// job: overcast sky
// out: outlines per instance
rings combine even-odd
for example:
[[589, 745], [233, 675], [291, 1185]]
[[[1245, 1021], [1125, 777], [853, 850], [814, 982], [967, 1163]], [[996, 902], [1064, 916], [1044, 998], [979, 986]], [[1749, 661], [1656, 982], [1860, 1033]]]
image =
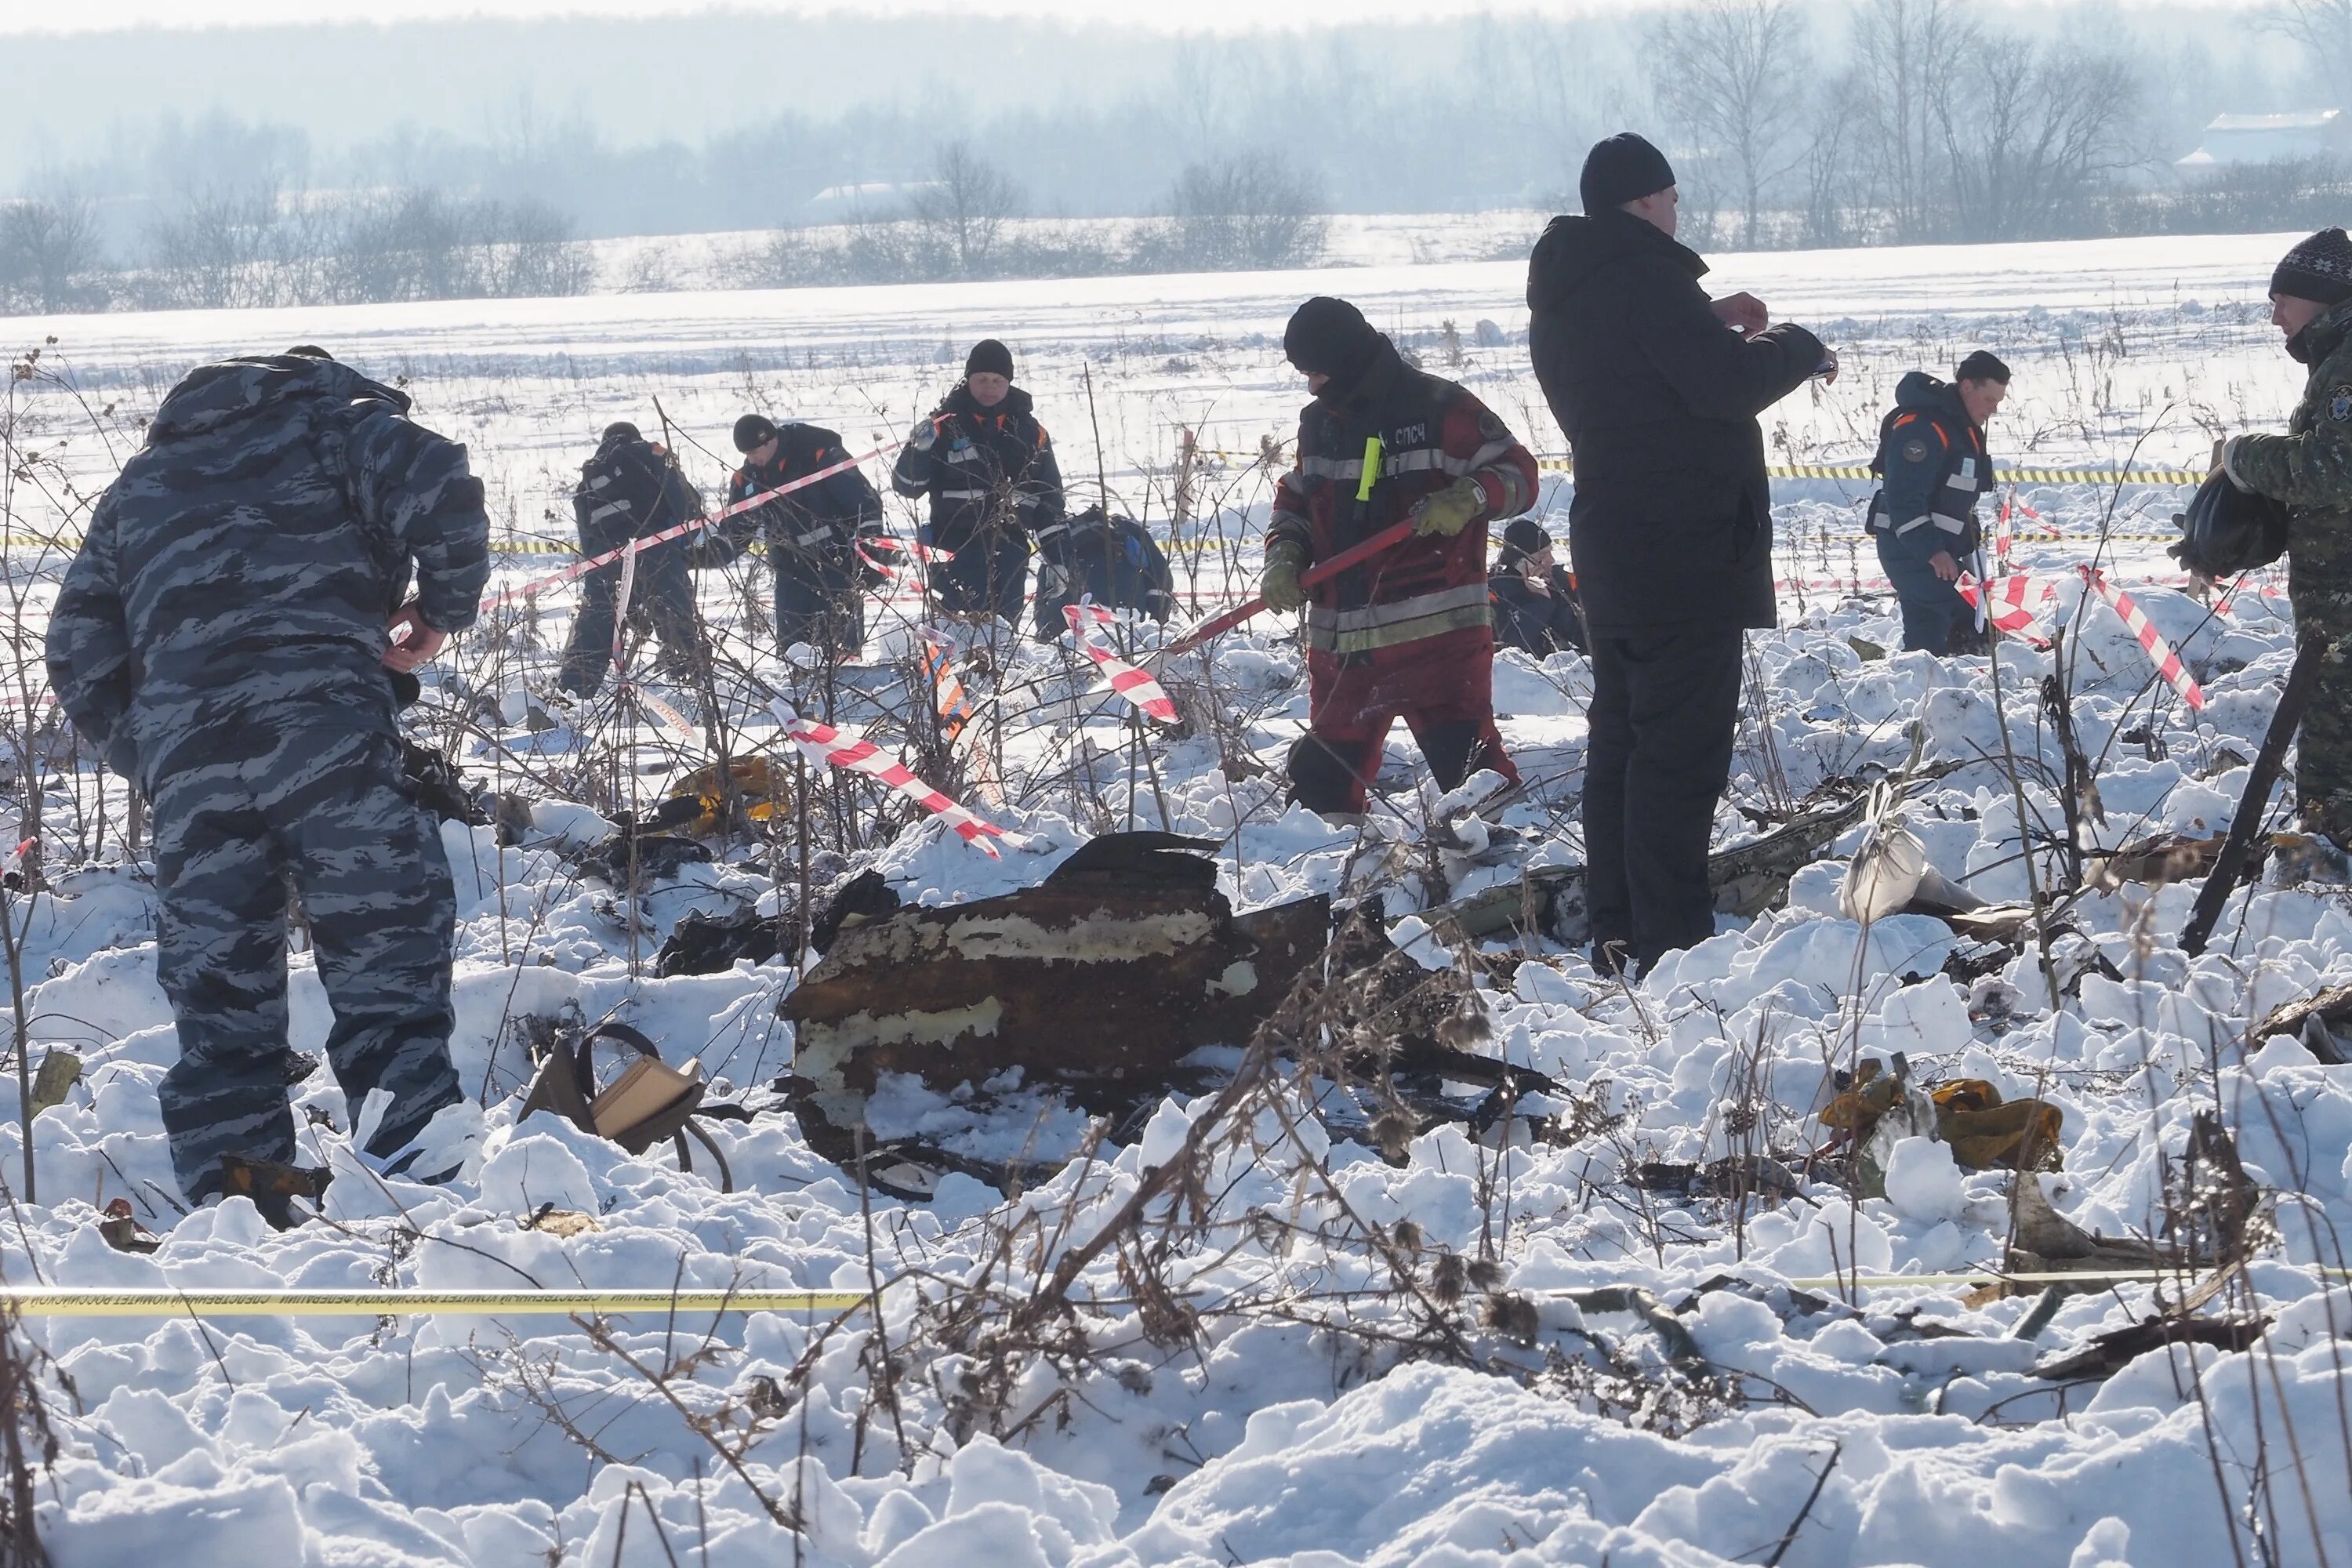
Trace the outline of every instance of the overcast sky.
[[[751, 0], [723, 7], [704, 0], [405, 0], [371, 18], [350, 11], [324, 15], [317, 0], [87, 0], [79, 5], [61, 6], [53, 0], [0, 0], [0, 31], [92, 30], [131, 26], [392, 22], [480, 15], [511, 17], [538, 17], [583, 14], [640, 17], [654, 14], [730, 8], [773, 13], [845, 12], [860, 16], [949, 10], [950, 0], [861, 0], [856, 5], [797, 4]], [[1656, 4], [1659, 0], [952, 0], [953, 10], [1187, 30], [1347, 23], [1366, 20], [1430, 20], [1484, 13], [1562, 15], [1624, 10]]]

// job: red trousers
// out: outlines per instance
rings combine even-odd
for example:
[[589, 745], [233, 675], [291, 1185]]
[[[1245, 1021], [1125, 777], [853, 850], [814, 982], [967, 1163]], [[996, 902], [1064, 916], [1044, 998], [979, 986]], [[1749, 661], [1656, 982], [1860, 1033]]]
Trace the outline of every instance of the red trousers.
[[1310, 731], [1292, 751], [1289, 770], [1295, 799], [1315, 811], [1360, 813], [1365, 807], [1367, 787], [1378, 772], [1383, 743], [1395, 719], [1406, 721], [1440, 789], [1451, 791], [1479, 767], [1492, 769], [1515, 784], [1520, 779], [1494, 722], [1491, 693], [1492, 633], [1484, 627], [1452, 632], [1349, 657], [1309, 648]]

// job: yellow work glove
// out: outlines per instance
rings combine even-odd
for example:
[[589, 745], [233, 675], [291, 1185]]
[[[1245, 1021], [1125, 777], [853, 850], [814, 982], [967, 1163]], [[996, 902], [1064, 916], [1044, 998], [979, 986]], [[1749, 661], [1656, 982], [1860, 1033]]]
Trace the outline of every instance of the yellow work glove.
[[1305, 603], [1306, 594], [1300, 583], [1300, 574], [1307, 563], [1307, 552], [1295, 540], [1280, 540], [1267, 546], [1259, 592], [1268, 608], [1279, 613], [1292, 612]]
[[1486, 507], [1486, 495], [1482, 484], [1467, 476], [1456, 479], [1444, 489], [1430, 494], [1413, 508], [1417, 534], [1452, 537], [1459, 534]]

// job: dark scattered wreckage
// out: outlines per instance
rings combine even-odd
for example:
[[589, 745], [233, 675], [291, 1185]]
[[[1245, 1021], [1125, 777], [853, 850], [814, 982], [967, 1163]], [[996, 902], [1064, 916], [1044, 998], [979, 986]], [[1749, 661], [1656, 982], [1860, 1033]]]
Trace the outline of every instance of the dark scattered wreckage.
[[[1878, 780], [1857, 776], [1828, 779], [1778, 822], [1757, 819], [1770, 829], [1755, 840], [1717, 852], [1709, 857], [1708, 874], [1716, 912], [1749, 920], [1783, 902], [1797, 871], [1830, 855], [1836, 841], [1871, 818]], [[1591, 942], [1583, 866], [1537, 868], [1508, 882], [1433, 910], [1424, 917], [1433, 925], [1475, 942], [1514, 931], [1529, 931], [1573, 948]], [[1961, 937], [1979, 942], [2015, 942], [2030, 922], [2031, 911], [2022, 905], [1992, 905], [1929, 869], [1888, 912], [1927, 913], [1947, 921]], [[1916, 773], [1915, 781], [1938, 777], [1949, 768], [1938, 764]]]
[[925, 1197], [950, 1170], [1005, 1185], [1061, 1163], [1047, 1152], [1009, 1159], [977, 1156], [940, 1138], [877, 1132], [870, 1117], [894, 1076], [975, 1110], [1007, 1090], [1037, 1091], [1129, 1137], [1167, 1094], [1212, 1087], [1224, 1064], [1203, 1058], [1214, 1047], [1244, 1047], [1303, 985], [1326, 998], [1319, 1035], [1352, 1042], [1377, 1016], [1388, 1045], [1377, 1062], [1353, 1052], [1350, 1064], [1379, 1083], [1368, 1097], [1339, 1085], [1318, 1108], [1336, 1131], [1392, 1150], [1438, 1120], [1488, 1125], [1517, 1099], [1561, 1093], [1549, 1079], [1464, 1048], [1469, 982], [1455, 972], [1429, 973], [1389, 945], [1375, 918], [1353, 917], [1334, 942], [1330, 901], [1320, 895], [1236, 916], [1215, 885], [1214, 844], [1157, 832], [1105, 835], [1083, 847], [1036, 888], [954, 906], [906, 907], [871, 873], [848, 884], [811, 933], [823, 956], [778, 1008], [796, 1028], [795, 1070], [779, 1081], [813, 1150], [896, 1195]]
[[1885, 1196], [1885, 1165], [1895, 1142], [1906, 1137], [1926, 1137], [1948, 1145], [1957, 1164], [1966, 1169], [2061, 1170], [2063, 1115], [2059, 1109], [2036, 1097], [2005, 1101], [1998, 1088], [1983, 1079], [1953, 1079], [1925, 1091], [1913, 1084], [1906, 1054], [1896, 1051], [1889, 1063], [1864, 1058], [1851, 1073], [1840, 1068], [1832, 1078], [1837, 1095], [1821, 1112], [1820, 1121], [1833, 1135], [1820, 1157], [1852, 1153], [1853, 1179], [1863, 1196]]
[[[698, 1123], [698, 1118], [750, 1121], [751, 1114], [740, 1106], [709, 1101], [709, 1084], [698, 1059], [672, 1068], [653, 1040], [632, 1026], [609, 1020], [580, 1032], [559, 1037], [540, 1058], [517, 1120], [543, 1110], [565, 1119], [583, 1131], [612, 1140], [630, 1154], [640, 1154], [664, 1138], [672, 1142], [682, 1172], [693, 1170], [689, 1134], [716, 1164], [721, 1192], [732, 1192], [732, 1173], [722, 1149]], [[596, 1048], [600, 1042], [621, 1047], [623, 1065], [601, 1084], [597, 1076]]]
[[2307, 1048], [2320, 1063], [2331, 1066], [2352, 1065], [2352, 984], [2323, 987], [2309, 996], [2294, 999], [2273, 1009], [2249, 1031], [2248, 1040], [2254, 1047], [2273, 1036], [2290, 1035]]

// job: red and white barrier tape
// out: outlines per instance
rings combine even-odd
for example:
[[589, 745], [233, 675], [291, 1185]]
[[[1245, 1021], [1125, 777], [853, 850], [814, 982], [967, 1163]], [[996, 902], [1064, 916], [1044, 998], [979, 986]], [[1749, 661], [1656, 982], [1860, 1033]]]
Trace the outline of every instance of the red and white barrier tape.
[[2046, 579], [2019, 574], [1981, 583], [1964, 572], [1954, 584], [1961, 598], [1974, 608], [1989, 596], [1988, 619], [2003, 633], [2015, 635], [2022, 632], [2038, 618], [2038, 606], [2055, 596], [2055, 587]]
[[1117, 624], [1118, 617], [1105, 607], [1087, 604], [1064, 605], [1064, 613], [1080, 649], [1104, 671], [1114, 691], [1147, 716], [1171, 726], [1181, 721], [1176, 707], [1158, 680], [1146, 671], [1117, 657], [1113, 650], [1097, 638], [1092, 627]]
[[529, 597], [551, 587], [572, 582], [606, 564], [754, 510], [783, 495], [796, 491], [897, 449], [903, 442], [891, 442], [858, 457], [849, 458], [776, 488], [742, 500], [709, 516], [692, 519], [659, 533], [636, 540], [542, 577], [483, 598], [480, 607], [485, 610], [518, 598]]
[[2205, 696], [2179, 657], [2132, 599], [2095, 569], [2086, 565], [2076, 568], [2084, 579], [2118, 615], [2156, 665], [2158, 672], [2176, 690], [2193, 711], [2205, 706]]
[[[906, 569], [887, 564], [867, 552], [867, 542], [861, 541], [856, 546], [856, 553], [863, 563], [893, 584], [904, 584], [910, 581], [912, 574]], [[873, 542], [896, 542], [875, 541]]]
[[916, 776], [904, 764], [886, 758], [877, 745], [864, 739], [847, 739], [833, 726], [802, 717], [780, 698], [770, 706], [784, 727], [787, 737], [813, 762], [865, 773], [913, 801], [948, 824], [959, 836], [992, 858], [1002, 858], [1000, 851], [988, 841], [991, 837], [1013, 839], [1004, 830], [982, 819]]

